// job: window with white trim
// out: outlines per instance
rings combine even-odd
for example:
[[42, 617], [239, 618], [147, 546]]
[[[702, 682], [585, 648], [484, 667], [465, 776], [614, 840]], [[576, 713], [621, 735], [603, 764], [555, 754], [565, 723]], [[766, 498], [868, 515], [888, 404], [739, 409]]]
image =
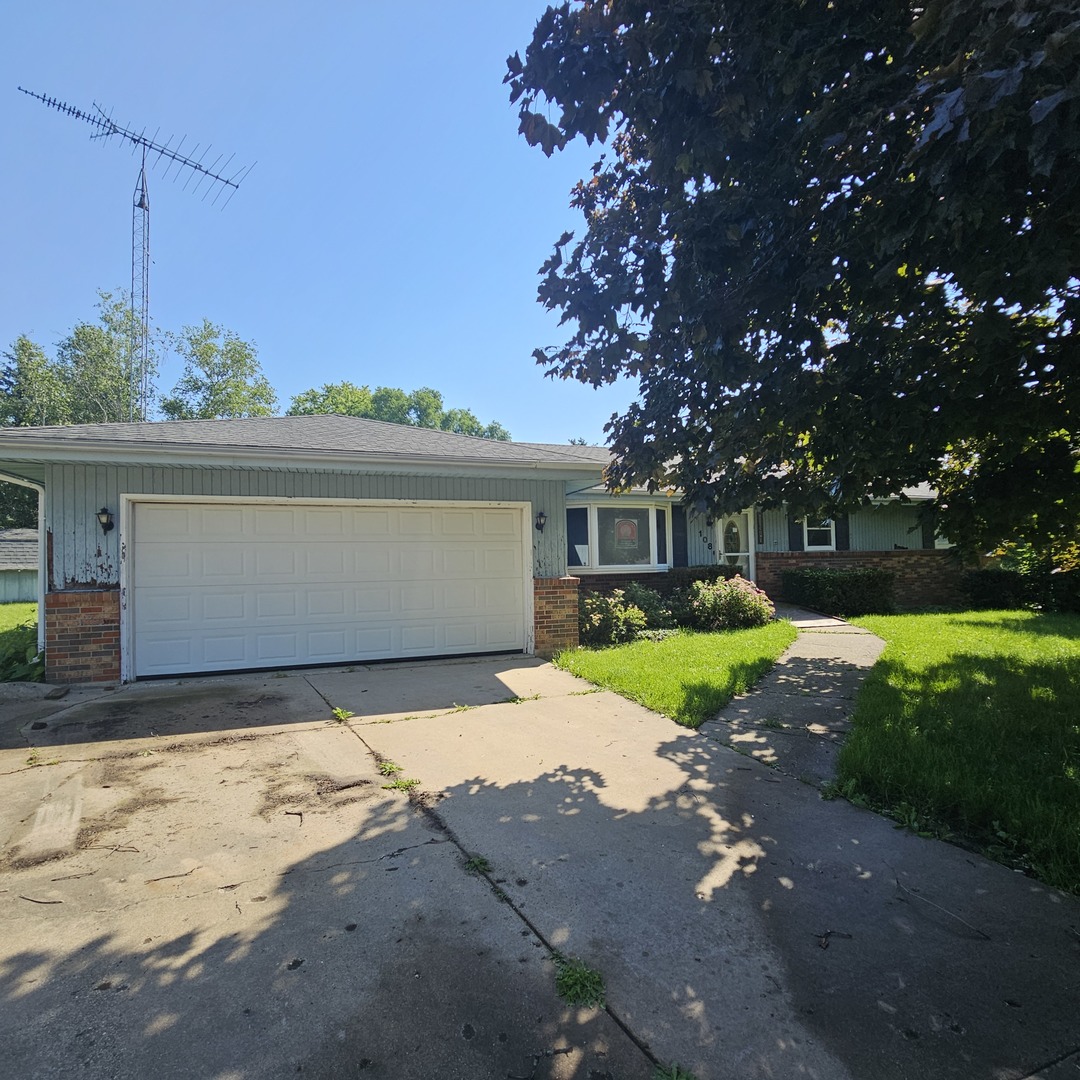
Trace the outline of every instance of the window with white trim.
[[831, 519], [819, 519], [803, 518], [803, 527], [804, 551], [835, 551], [835, 522]]
[[671, 517], [668, 504], [659, 505], [640, 502], [626, 504], [616, 503], [567, 507], [567, 562], [571, 569], [605, 570], [654, 569], [667, 568], [672, 542], [670, 532]]

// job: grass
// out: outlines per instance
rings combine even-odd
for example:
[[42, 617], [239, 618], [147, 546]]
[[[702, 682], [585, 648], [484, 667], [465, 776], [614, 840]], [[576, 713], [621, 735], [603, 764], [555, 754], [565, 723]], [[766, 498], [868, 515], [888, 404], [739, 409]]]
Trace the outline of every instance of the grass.
[[37, 605], [33, 602], [14, 602], [0, 604], [0, 633], [28, 623], [36, 625], [37, 619]]
[[690, 728], [696, 728], [721, 709], [737, 694], [745, 691], [767, 672], [797, 634], [791, 623], [778, 621], [756, 629], [711, 633], [680, 632], [658, 641], [642, 640], [600, 649], [581, 649], [563, 652], [554, 660], [557, 666], [604, 688], [610, 689]]
[[853, 729], [840, 755], [835, 792], [890, 814], [907, 827], [961, 841], [1011, 865], [1023, 867], [1047, 883], [1080, 894], [1080, 715], [1075, 694], [1080, 682], [1080, 616], [1000, 611], [957, 614], [864, 617], [852, 621], [883, 638], [888, 646], [865, 683], [857, 702]]
[[37, 650], [37, 605], [31, 601], [0, 604], [0, 681], [40, 681], [44, 676], [44, 663], [36, 658]]
[[600, 972], [590, 968], [578, 958], [569, 958], [555, 951], [553, 958], [556, 970], [556, 991], [567, 1005], [591, 1008], [603, 1008], [605, 1004], [605, 984], [603, 976]]

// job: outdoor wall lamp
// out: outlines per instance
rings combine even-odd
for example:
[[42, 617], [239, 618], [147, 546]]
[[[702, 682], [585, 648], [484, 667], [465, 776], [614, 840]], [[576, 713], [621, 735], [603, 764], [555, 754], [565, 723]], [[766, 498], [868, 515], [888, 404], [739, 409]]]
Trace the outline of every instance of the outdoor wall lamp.
[[105, 507], [103, 507], [95, 514], [104, 534], [106, 534], [114, 528], [114, 521], [112, 513]]
[[543, 533], [547, 520], [547, 516], [545, 512], [541, 510], [536, 514], [535, 525], [536, 530]]

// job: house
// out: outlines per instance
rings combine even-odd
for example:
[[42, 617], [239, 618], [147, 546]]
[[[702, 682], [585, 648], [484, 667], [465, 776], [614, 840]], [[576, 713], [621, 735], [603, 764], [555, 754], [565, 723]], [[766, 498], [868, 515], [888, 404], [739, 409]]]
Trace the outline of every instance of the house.
[[36, 529], [12, 529], [0, 530], [0, 603], [31, 602], [38, 600], [38, 567], [39, 563], [38, 534]]
[[893, 502], [836, 522], [790, 523], [780, 511], [747, 512], [713, 520], [687, 510], [672, 493], [611, 495], [600, 486], [609, 452], [597, 447], [499, 442], [351, 417], [321, 415], [0, 429], [0, 475], [43, 490], [44, 626], [49, 681], [114, 681], [182, 674], [512, 651], [547, 655], [577, 642], [577, 587], [665, 573], [672, 566], [729, 562], [776, 594], [781, 569], [802, 564], [887, 565], [920, 588], [947, 578], [943, 553], [928, 547], [909, 505]]

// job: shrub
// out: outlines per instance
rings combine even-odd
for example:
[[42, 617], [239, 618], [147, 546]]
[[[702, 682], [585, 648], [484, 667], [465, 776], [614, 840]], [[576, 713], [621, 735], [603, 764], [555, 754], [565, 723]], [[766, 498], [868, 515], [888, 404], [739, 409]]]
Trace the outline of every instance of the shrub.
[[1037, 581], [1042, 576], [1022, 573], [1018, 570], [994, 569], [971, 570], [963, 575], [961, 584], [971, 607], [975, 609], [1010, 609], [1026, 607], [1039, 601]]
[[685, 604], [685, 614], [689, 625], [696, 629], [707, 631], [742, 629], [765, 625], [775, 616], [775, 608], [765, 593], [749, 581], [737, 575], [729, 580], [718, 580], [712, 583], [697, 581], [690, 585]]
[[1028, 572], [1010, 569], [991, 568], [969, 571], [963, 577], [962, 584], [972, 609], [1001, 609], [1034, 608], [1064, 612], [1080, 612], [1080, 571], [1053, 572], [1037, 571]]
[[0, 682], [23, 681], [42, 681], [44, 677], [44, 657], [39, 653], [37, 638], [37, 626], [31, 623], [15, 627], [0, 634]]
[[670, 604], [658, 591], [635, 582], [628, 582], [623, 591], [626, 603], [641, 610], [646, 619], [646, 627], [651, 630], [661, 630], [674, 628], [675, 623]]
[[628, 603], [623, 590], [615, 589], [609, 594], [580, 594], [579, 607], [579, 630], [581, 643], [587, 645], [603, 645], [623, 643], [632, 640], [638, 632], [646, 628], [646, 617], [640, 608]]
[[722, 564], [709, 566], [679, 567], [671, 568], [662, 578], [663, 591], [671, 597], [684, 592], [695, 582], [700, 581], [711, 583], [721, 580], [729, 580], [739, 575], [739, 567]]
[[890, 614], [895, 610], [894, 577], [891, 572], [881, 569], [811, 569], [790, 570], [783, 573], [783, 597], [790, 602], [832, 615], [853, 616], [872, 614]]

